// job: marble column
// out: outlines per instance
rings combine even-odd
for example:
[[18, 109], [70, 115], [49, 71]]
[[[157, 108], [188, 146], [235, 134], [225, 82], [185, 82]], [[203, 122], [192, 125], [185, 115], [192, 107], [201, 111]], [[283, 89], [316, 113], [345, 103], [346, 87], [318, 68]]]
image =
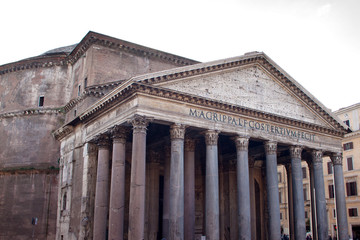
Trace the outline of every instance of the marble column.
[[337, 221], [337, 225], [339, 240], [343, 240], [348, 239], [349, 234], [348, 233], [347, 212], [346, 208], [345, 189], [343, 173], [342, 160], [342, 154], [340, 153], [336, 153], [331, 156], [332, 164], [333, 162], [334, 174], [335, 189], [336, 199], [336, 207]]
[[315, 191], [316, 207], [317, 230], [318, 234], [318, 240], [323, 240], [327, 239], [328, 235], [328, 226], [327, 217], [326, 204], [324, 184], [323, 169], [322, 151], [317, 150], [313, 150], [312, 155], [313, 160], [314, 182]]
[[313, 240], [317, 240], [317, 230], [316, 217], [315, 204], [314, 185], [314, 177], [313, 166], [312, 161], [308, 159], [307, 162], [309, 170], [310, 183], [311, 207], [311, 227]]
[[164, 164], [164, 185], [163, 189], [164, 193], [163, 200], [163, 216], [162, 237], [166, 239], [169, 239], [169, 209], [170, 189], [170, 171], [171, 151], [171, 147], [167, 145], [167, 146], [164, 147], [164, 157], [165, 155]]
[[195, 140], [190, 139], [186, 139], [185, 142], [184, 170], [184, 228], [184, 234], [185, 232], [184, 240], [191, 240], [195, 239], [195, 144], [196, 146]]
[[145, 197], [146, 175], [146, 134], [148, 122], [147, 118], [143, 116], [135, 115], [130, 121], [133, 126], [132, 156], [131, 168], [130, 191], [129, 214], [129, 221], [128, 240], [140, 240], [144, 239], [145, 210]]
[[110, 199], [109, 222], [109, 239], [114, 240], [123, 239], [124, 227], [124, 219], [125, 197], [125, 156], [126, 136], [128, 132], [126, 128], [119, 126], [115, 126], [112, 130], [113, 147], [112, 156], [112, 169], [111, 180]]
[[98, 137], [97, 141], [98, 147], [98, 159], [97, 172], [96, 189], [95, 198], [94, 221], [94, 228], [93, 239], [106, 239], [107, 222], [107, 218], [109, 209], [109, 177], [110, 173], [109, 168], [109, 144], [110, 144], [108, 136], [104, 134]]
[[169, 214], [169, 239], [176, 240], [184, 240], [184, 144], [185, 126], [178, 124], [173, 124], [170, 129], [171, 147], [170, 179], [170, 194], [169, 207], [170, 205]]
[[[254, 158], [249, 158], [249, 178], [250, 196], [250, 201], [251, 223], [251, 235], [253, 239], [257, 239], [257, 238], [256, 231], [257, 233], [256, 224], [256, 211], [255, 200], [256, 202], [255, 195], [255, 188], [254, 175], [254, 171], [255, 163]], [[261, 229], [257, 230], [260, 231], [260, 230]]]
[[292, 180], [292, 184], [293, 206], [294, 219], [297, 224], [294, 224], [295, 240], [302, 240], [306, 238], [305, 212], [304, 204], [303, 187], [303, 180], [301, 162], [301, 157], [302, 147], [298, 146], [291, 146], [290, 149], [291, 162]]
[[238, 239], [238, 232], [239, 228], [238, 213], [239, 215], [238, 209], [238, 205], [237, 198], [238, 200], [237, 179], [236, 169], [237, 165], [237, 160], [235, 159], [231, 159], [228, 163], [228, 168], [229, 196], [229, 209], [230, 223], [229, 221], [230, 229], [230, 239]]
[[205, 178], [206, 186], [205, 216], [205, 224], [206, 240], [217, 240], [220, 238], [219, 233], [220, 233], [219, 212], [219, 193], [218, 170], [218, 136], [219, 132], [214, 130], [208, 130], [205, 132], [206, 152], [206, 174]]
[[277, 165], [277, 143], [270, 141], [265, 142], [266, 164], [266, 185], [267, 195], [268, 211], [269, 217], [268, 230], [269, 240], [276, 240], [280, 239], [281, 233], [280, 217], [279, 194], [278, 184]]
[[235, 142], [237, 151], [237, 186], [238, 198], [237, 196], [238, 202], [238, 219], [239, 239], [251, 239], [251, 229], [250, 206], [250, 200], [249, 177], [248, 152], [249, 139], [250, 138], [246, 137], [239, 136], [235, 138]]
[[145, 231], [147, 235], [146, 240], [156, 240], [157, 238], [158, 229], [159, 207], [159, 180], [160, 172], [159, 168], [160, 164], [160, 156], [158, 152], [152, 150], [150, 152], [146, 170], [147, 177], [146, 182], [146, 223], [146, 231]]
[[290, 239], [295, 239], [294, 226], [294, 222], [293, 203], [293, 194], [292, 177], [292, 173], [291, 164], [287, 164], [285, 165], [287, 174], [288, 193], [288, 207], [289, 219], [288, 217], [289, 223], [289, 227]]

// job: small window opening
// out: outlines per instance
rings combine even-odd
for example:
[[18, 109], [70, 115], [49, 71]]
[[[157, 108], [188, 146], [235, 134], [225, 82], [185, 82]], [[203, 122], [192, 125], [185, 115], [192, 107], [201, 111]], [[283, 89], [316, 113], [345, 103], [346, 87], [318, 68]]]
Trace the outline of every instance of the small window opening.
[[80, 96], [81, 92], [81, 85], [79, 85], [78, 88], [78, 96]]
[[40, 96], [39, 99], [38, 105], [39, 107], [43, 107], [44, 105], [44, 96]]
[[87, 76], [84, 80], [84, 88], [88, 87], [87, 86], [87, 80], [88, 82]]
[[67, 199], [67, 195], [66, 192], [63, 196], [63, 202], [62, 209], [65, 210], [66, 210], [66, 206], [67, 204], [66, 203]]
[[74, 116], [75, 118], [77, 114], [77, 110], [74, 110]]

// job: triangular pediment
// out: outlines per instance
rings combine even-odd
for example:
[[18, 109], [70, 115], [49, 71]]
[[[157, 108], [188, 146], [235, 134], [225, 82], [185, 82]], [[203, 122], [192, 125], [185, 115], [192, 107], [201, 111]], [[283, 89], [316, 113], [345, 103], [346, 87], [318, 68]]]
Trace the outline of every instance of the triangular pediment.
[[323, 126], [329, 125], [313, 111], [308, 108], [301, 100], [263, 70], [260, 66], [254, 65], [247, 66], [231, 69], [184, 79], [162, 83], [160, 87], [168, 88], [174, 90], [215, 100], [252, 109], [302, 121]]

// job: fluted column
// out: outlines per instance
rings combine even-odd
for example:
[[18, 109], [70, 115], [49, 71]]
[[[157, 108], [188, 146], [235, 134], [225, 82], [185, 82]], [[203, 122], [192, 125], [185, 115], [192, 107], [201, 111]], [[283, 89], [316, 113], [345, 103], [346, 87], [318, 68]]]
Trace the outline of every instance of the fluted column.
[[311, 160], [307, 159], [307, 165], [308, 163], [310, 181], [311, 203], [311, 227], [313, 238], [313, 240], [317, 240], [317, 228], [316, 219], [315, 204], [314, 185], [314, 176], [313, 165]]
[[167, 145], [164, 148], [164, 154], [165, 158], [164, 163], [164, 184], [163, 211], [163, 216], [162, 237], [166, 239], [169, 239], [169, 208], [170, 202], [169, 204], [170, 198], [170, 171], [171, 151], [171, 147]]
[[185, 139], [184, 175], [185, 175], [184, 182], [184, 224], [185, 240], [195, 240], [195, 144], [195, 140], [189, 139]]
[[146, 136], [147, 126], [149, 121], [143, 116], [135, 115], [134, 118], [129, 121], [133, 126], [132, 158], [131, 167], [130, 193], [129, 212], [129, 223], [128, 240], [140, 240], [144, 239], [145, 210], [145, 201], [146, 167]]
[[339, 240], [343, 240], [348, 239], [348, 232], [347, 213], [346, 209], [345, 190], [342, 162], [342, 154], [340, 153], [336, 153], [331, 156], [332, 164], [333, 162], [334, 174], [335, 185], [336, 203], [337, 226], [339, 239]]
[[94, 221], [94, 231], [93, 238], [101, 240], [106, 238], [107, 222], [107, 217], [109, 209], [109, 177], [110, 173], [109, 168], [109, 144], [110, 144], [108, 136], [104, 134], [98, 137], [96, 141], [98, 145], [98, 159], [97, 172], [96, 189], [95, 198]]
[[301, 157], [302, 147], [298, 146], [291, 146], [290, 149], [291, 162], [292, 180], [293, 205], [294, 219], [296, 223], [294, 225], [295, 235], [295, 239], [302, 240], [306, 238], [305, 214], [304, 202], [303, 189], [303, 181], [301, 162]]
[[291, 164], [286, 164], [285, 167], [286, 167], [287, 175], [288, 193], [288, 210], [289, 216], [288, 220], [289, 220], [290, 239], [295, 239], [294, 226], [294, 222], [293, 203], [293, 194], [292, 177], [292, 173]]
[[218, 131], [212, 130], [208, 130], [205, 132], [206, 152], [206, 175], [205, 179], [206, 183], [206, 190], [205, 213], [205, 222], [206, 240], [217, 240], [220, 238], [219, 233], [220, 233], [219, 212], [219, 194], [218, 171]]
[[184, 240], [184, 144], [185, 126], [178, 124], [173, 124], [170, 129], [171, 147], [170, 179], [170, 193], [169, 226], [169, 239], [176, 240]]
[[160, 172], [159, 168], [160, 164], [160, 157], [158, 152], [151, 150], [149, 156], [146, 173], [147, 174], [146, 191], [146, 200], [147, 198], [146, 205], [146, 227], [147, 240], [157, 240], [158, 227], [159, 207], [159, 176]]
[[270, 141], [265, 142], [266, 164], [266, 177], [267, 185], [266, 183], [267, 197], [269, 219], [268, 232], [270, 240], [276, 240], [280, 239], [281, 234], [280, 229], [280, 217], [279, 194], [278, 184], [277, 169], [277, 143]]
[[327, 217], [326, 204], [324, 184], [323, 169], [322, 151], [317, 150], [313, 150], [312, 154], [313, 160], [314, 182], [315, 189], [316, 209], [317, 228], [318, 234], [318, 240], [323, 240], [327, 239], [328, 235], [328, 228]]
[[251, 239], [251, 229], [250, 206], [250, 200], [249, 177], [248, 153], [249, 137], [243, 137], [239, 136], [235, 138], [235, 142], [237, 151], [237, 176], [238, 208], [238, 219], [239, 239]]
[[126, 136], [128, 132], [126, 128], [119, 126], [115, 126], [112, 130], [113, 147], [112, 156], [112, 169], [111, 180], [110, 199], [109, 222], [109, 239], [114, 240], [123, 239], [124, 225], [125, 192], [125, 156]]

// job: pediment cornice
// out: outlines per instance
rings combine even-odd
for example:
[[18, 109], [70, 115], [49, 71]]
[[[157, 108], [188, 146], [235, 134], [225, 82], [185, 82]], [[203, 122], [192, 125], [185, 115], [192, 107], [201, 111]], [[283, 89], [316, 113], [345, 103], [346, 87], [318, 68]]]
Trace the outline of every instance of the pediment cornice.
[[211, 99], [206, 98], [180, 92], [164, 88], [138, 82], [128, 82], [128, 84], [123, 86], [120, 91], [113, 91], [84, 112], [84, 113], [79, 116], [79, 121], [86, 122], [98, 116], [102, 113], [132, 96], [136, 94], [143, 94], [160, 97], [192, 104], [204, 107], [211, 108], [235, 114], [239, 114], [248, 117], [266, 121], [270, 121], [274, 123], [285, 124], [292, 127], [305, 129], [325, 134], [341, 137], [345, 134], [345, 130], [338, 128], [334, 129], [289, 118], [252, 109], [246, 108], [241, 106], [229, 104]]

